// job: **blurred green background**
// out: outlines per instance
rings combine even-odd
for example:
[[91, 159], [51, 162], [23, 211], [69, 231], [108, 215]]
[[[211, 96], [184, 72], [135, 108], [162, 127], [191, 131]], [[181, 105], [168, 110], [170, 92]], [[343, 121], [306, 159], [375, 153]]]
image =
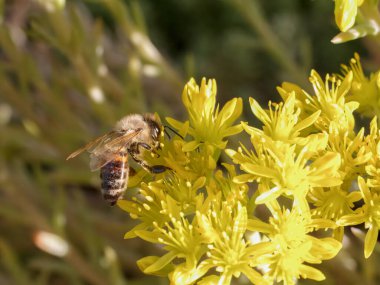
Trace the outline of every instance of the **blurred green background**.
[[[335, 45], [329, 42], [338, 31], [334, 24], [333, 0], [289, 0], [276, 1], [234, 0], [186, 0], [136, 1], [98, 0], [68, 1], [59, 9], [61, 1], [1, 0], [0, 51], [0, 284], [20, 285], [27, 284], [168, 284], [166, 278], [144, 276], [136, 266], [136, 261], [145, 256], [160, 253], [159, 249], [138, 239], [123, 240], [124, 233], [133, 227], [134, 222], [127, 214], [116, 207], [109, 207], [100, 196], [98, 173], [90, 173], [88, 166], [88, 156], [83, 155], [71, 161], [64, 160], [69, 153], [93, 138], [109, 130], [118, 119], [129, 113], [156, 112], [162, 117], [184, 118], [180, 95], [184, 85], [191, 76], [198, 81], [203, 77], [216, 78], [218, 85], [218, 101], [222, 103], [234, 97], [242, 97], [245, 103], [244, 120], [254, 120], [248, 106], [248, 97], [252, 96], [265, 105], [270, 100], [280, 100], [274, 88], [284, 81], [291, 81], [307, 89], [310, 69], [314, 68], [322, 74], [340, 71], [340, 63], [347, 63], [355, 51], [359, 52], [367, 69], [374, 70], [380, 66], [380, 49], [369, 39]], [[347, 233], [352, 238], [347, 238], [344, 249], [335, 259], [320, 266], [328, 279], [322, 284], [380, 284], [377, 269], [379, 265], [379, 251], [375, 252], [368, 262], [364, 261], [362, 240]], [[69, 253], [60, 258], [60, 251], [69, 246]], [[59, 240], [46, 236], [45, 232], [54, 233]], [[247, 280], [239, 279], [235, 284], [246, 284]], [[301, 281], [300, 284], [315, 284], [318, 282]]]

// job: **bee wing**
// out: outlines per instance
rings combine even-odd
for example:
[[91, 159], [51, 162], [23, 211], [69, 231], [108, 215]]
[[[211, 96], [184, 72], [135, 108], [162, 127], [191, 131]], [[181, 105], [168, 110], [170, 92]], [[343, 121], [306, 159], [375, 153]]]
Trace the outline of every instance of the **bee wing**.
[[114, 131], [112, 131], [108, 133], [95, 139], [91, 141], [84, 146], [70, 154], [66, 159], [67, 160], [68, 160], [75, 157], [84, 151], [87, 151], [92, 152], [92, 151], [108, 141], [117, 134], [118, 134], [118, 137], [121, 135]]
[[141, 129], [131, 129], [125, 132], [116, 132], [117, 135], [110, 136], [108, 137], [97, 145], [89, 150], [88, 150], [91, 154], [96, 155], [98, 155], [109, 152], [118, 154], [120, 152], [121, 148], [126, 146], [127, 143], [141, 132]]
[[89, 150], [90, 154], [90, 168], [92, 172], [100, 168], [116, 158], [120, 153], [129, 141], [140, 133], [141, 129], [136, 130], [129, 130], [126, 134], [120, 135], [110, 140], [103, 141], [93, 149]]
[[[137, 129], [130, 130], [126, 133], [125, 133], [121, 136], [115, 138], [109, 141], [105, 142], [104, 147], [108, 149], [118, 149], [120, 145], [121, 146], [124, 146], [132, 139], [139, 134], [142, 130], [141, 128]], [[99, 150], [94, 150], [94, 152], [97, 151]]]
[[90, 156], [90, 169], [91, 171], [95, 171], [99, 169], [111, 161], [114, 160], [121, 154], [118, 153], [122, 150], [123, 146], [120, 146], [120, 147], [119, 151], [112, 151], [108, 150], [96, 155], [92, 153]]

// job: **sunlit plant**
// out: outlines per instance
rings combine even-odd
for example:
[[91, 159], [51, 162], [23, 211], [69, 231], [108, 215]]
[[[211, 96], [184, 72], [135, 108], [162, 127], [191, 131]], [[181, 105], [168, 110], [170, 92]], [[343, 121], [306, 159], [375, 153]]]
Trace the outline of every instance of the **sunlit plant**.
[[[280, 103], [269, 102], [267, 109], [261, 107], [253, 97], [248, 102], [253, 114], [262, 122], [262, 127], [255, 127], [246, 122], [238, 122], [243, 106], [242, 99], [234, 98], [221, 107], [216, 102], [216, 80], [202, 80], [199, 87], [193, 78], [186, 85], [182, 94], [182, 100], [188, 113], [188, 120], [182, 122], [168, 117], [167, 121], [177, 134], [169, 138], [162, 137], [162, 147], [159, 158], [146, 157], [170, 168], [164, 175], [152, 177], [150, 181], [141, 182], [136, 196], [118, 202], [118, 206], [140, 222], [126, 234], [126, 238], [138, 237], [161, 247], [162, 255], [144, 257], [137, 262], [143, 273], [169, 277], [171, 284], [230, 284], [233, 278], [244, 276], [253, 284], [272, 284], [279, 282], [286, 284], [295, 284], [297, 279], [307, 278], [319, 281], [326, 279], [323, 272], [313, 266], [336, 256], [341, 247], [345, 227], [363, 223], [368, 231], [365, 239], [364, 254], [367, 259], [374, 250], [380, 225], [379, 212], [379, 176], [378, 157], [379, 133], [375, 117], [371, 124], [371, 132], [366, 136], [363, 129], [356, 131], [353, 111], [360, 110], [368, 116], [368, 107], [361, 108], [357, 99], [364, 98], [359, 86], [367, 86], [369, 81], [362, 73], [357, 54], [350, 66], [344, 66], [342, 75], [326, 75], [324, 79], [313, 69], [310, 76], [313, 93], [308, 93], [292, 83], [285, 83], [277, 89], [282, 99]], [[242, 143], [236, 149], [228, 146], [229, 138], [243, 131], [250, 137], [249, 143]], [[259, 206], [267, 209], [270, 218], [262, 218], [256, 210]], [[230, 158], [229, 162], [220, 163], [222, 152]]]

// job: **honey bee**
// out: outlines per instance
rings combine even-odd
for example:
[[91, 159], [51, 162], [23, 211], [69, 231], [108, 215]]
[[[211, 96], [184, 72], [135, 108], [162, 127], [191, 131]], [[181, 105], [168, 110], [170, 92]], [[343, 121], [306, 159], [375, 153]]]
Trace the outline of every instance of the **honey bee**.
[[67, 160], [75, 157], [84, 151], [90, 152], [90, 170], [93, 171], [100, 169], [101, 187], [104, 199], [113, 206], [122, 196], [127, 187], [130, 167], [128, 161], [128, 155], [146, 170], [152, 173], [161, 173], [170, 168], [162, 165], [150, 166], [142, 159], [139, 156], [141, 148], [154, 152], [160, 147], [160, 138], [162, 126], [159, 120], [152, 114], [133, 114], [124, 117], [117, 122], [113, 130], [93, 140], [83, 147], [77, 150], [68, 156]]

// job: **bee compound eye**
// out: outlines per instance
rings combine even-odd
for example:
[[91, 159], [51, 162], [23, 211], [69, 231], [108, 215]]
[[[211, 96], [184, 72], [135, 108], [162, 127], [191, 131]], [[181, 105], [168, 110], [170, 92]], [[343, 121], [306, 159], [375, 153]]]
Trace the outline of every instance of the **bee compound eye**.
[[159, 130], [156, 126], [153, 130], [153, 131], [152, 135], [155, 140], [157, 140], [159, 136]]

